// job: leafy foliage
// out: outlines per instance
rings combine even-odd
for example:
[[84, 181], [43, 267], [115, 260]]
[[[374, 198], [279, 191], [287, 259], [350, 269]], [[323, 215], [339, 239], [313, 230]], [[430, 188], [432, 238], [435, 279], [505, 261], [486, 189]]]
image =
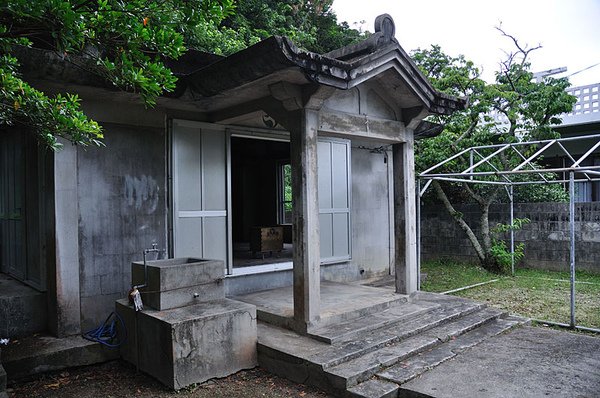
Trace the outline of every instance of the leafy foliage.
[[283, 1], [265, 0], [247, 0], [240, 1], [237, 7], [237, 12], [229, 16], [224, 22], [225, 32], [235, 32], [242, 45], [247, 46], [273, 35], [287, 36], [299, 46], [314, 52], [324, 53], [358, 41], [364, 38], [365, 34], [355, 29], [351, 29], [347, 23], [339, 24], [336, 16], [331, 7], [334, 0], [287, 0]]
[[11, 0], [0, 5], [0, 107], [0, 123], [6, 125], [17, 123], [26, 125], [38, 134], [40, 139], [53, 149], [59, 147], [57, 136], [82, 145], [100, 145], [102, 137], [100, 126], [80, 112], [78, 96], [72, 95], [58, 95], [51, 97], [31, 86], [18, 73], [19, 61], [11, 54], [16, 46], [37, 47], [51, 50], [64, 59], [91, 73], [96, 74], [120, 89], [139, 93], [147, 105], [153, 105], [160, 93], [174, 89], [176, 79], [162, 61], [165, 58], [177, 58], [186, 51], [184, 38], [195, 32], [198, 26], [215, 26], [233, 10], [232, 0], [164, 0], [158, 1], [136, 0], [35, 0]]
[[[456, 96], [469, 98], [469, 108], [447, 116], [432, 117], [432, 121], [443, 124], [445, 128], [439, 136], [417, 142], [415, 163], [418, 170], [422, 171], [469, 147], [552, 138], [558, 136], [551, 128], [560, 122], [559, 115], [571, 110], [576, 99], [564, 90], [570, 85], [566, 78], [557, 79], [546, 77], [540, 82], [534, 82], [527, 56], [539, 47], [529, 48], [521, 46], [517, 40], [498, 28], [502, 35], [511, 39], [516, 48], [515, 52], [507, 54], [507, 59], [502, 63], [493, 83], [488, 83], [481, 79], [480, 69], [462, 55], [455, 57], [445, 54], [440, 47], [435, 45], [428, 49], [418, 49], [412, 52], [412, 57], [437, 90]], [[468, 236], [483, 266], [489, 270], [502, 270], [504, 258], [501, 243], [492, 239], [488, 217], [490, 204], [502, 198], [502, 185], [433, 182], [433, 192]], [[565, 199], [565, 192], [560, 185], [549, 185], [542, 187], [525, 187], [514, 189], [519, 198], [540, 201]], [[512, 169], [522, 162], [523, 158], [513, 152], [504, 151], [478, 167], [476, 171], [489, 172]], [[452, 203], [474, 202], [479, 205], [481, 212], [479, 235], [459, 216]], [[462, 171], [469, 168], [469, 160], [463, 157], [454, 159], [435, 171], [442, 173]], [[480, 155], [475, 162], [494, 153], [498, 148], [479, 150]], [[499, 182], [502, 177], [491, 173], [486, 179], [491, 182]], [[538, 148], [532, 147], [524, 156], [530, 156]], [[501, 116], [505, 121], [501, 121], [493, 115]], [[520, 179], [524, 181], [529, 177], [523, 175]], [[547, 175], [547, 179], [554, 179], [554, 175]]]
[[87, 72], [98, 76], [119, 89], [139, 94], [147, 106], [153, 106], [160, 95], [175, 88], [176, 78], [164, 64], [165, 59], [177, 59], [189, 48], [220, 54], [231, 54], [272, 35], [286, 35], [299, 45], [313, 51], [326, 52], [361, 39], [365, 34], [339, 23], [331, 8], [332, 0], [288, 0], [284, 1], [260, 0], [239, 1], [237, 5], [231, 0], [3, 0], [0, 5], [0, 125], [21, 124], [36, 132], [40, 140], [53, 149], [60, 147], [57, 140], [60, 136], [80, 145], [102, 145], [102, 128], [81, 111], [79, 97], [70, 94], [50, 96], [36, 89], [19, 75], [19, 61], [14, 55], [16, 48], [20, 46], [40, 48], [54, 51], [58, 57]]
[[491, 256], [495, 259], [497, 264], [500, 268], [499, 272], [506, 273], [511, 269], [514, 255], [514, 260], [515, 266], [524, 256], [524, 243], [520, 243], [514, 246], [514, 253], [511, 252], [505, 240], [500, 236], [503, 234], [512, 231], [518, 231], [526, 224], [531, 221], [527, 218], [514, 218], [512, 224], [498, 224], [491, 230], [493, 237], [492, 236]]

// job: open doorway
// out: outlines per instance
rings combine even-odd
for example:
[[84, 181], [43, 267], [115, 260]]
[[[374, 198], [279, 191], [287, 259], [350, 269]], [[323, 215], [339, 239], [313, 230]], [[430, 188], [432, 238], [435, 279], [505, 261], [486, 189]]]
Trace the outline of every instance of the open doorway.
[[233, 249], [233, 267], [237, 268], [268, 264], [287, 263], [292, 261], [291, 213], [291, 202], [292, 196], [291, 187], [290, 142], [238, 137], [231, 137], [231, 144], [232, 227]]

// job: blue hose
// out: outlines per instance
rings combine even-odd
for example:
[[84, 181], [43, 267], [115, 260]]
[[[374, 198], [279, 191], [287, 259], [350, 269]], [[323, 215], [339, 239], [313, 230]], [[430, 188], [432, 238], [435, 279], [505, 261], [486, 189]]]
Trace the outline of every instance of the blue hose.
[[[127, 340], [127, 332], [124, 321], [118, 313], [112, 312], [100, 326], [82, 334], [82, 337], [90, 341], [97, 342], [105, 346], [112, 348], [117, 348]], [[117, 321], [119, 322], [125, 335], [123, 339], [116, 342], [117, 338]]]

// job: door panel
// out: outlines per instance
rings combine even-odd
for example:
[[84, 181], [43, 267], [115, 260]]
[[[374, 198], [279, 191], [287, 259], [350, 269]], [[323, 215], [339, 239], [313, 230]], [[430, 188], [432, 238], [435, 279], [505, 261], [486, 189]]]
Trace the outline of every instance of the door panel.
[[350, 181], [350, 140], [320, 138], [318, 144], [318, 189], [320, 221], [320, 253], [322, 262], [344, 261], [351, 258], [350, 209], [351, 200]]
[[23, 281], [27, 278], [26, 266], [25, 201], [24, 193], [25, 181], [25, 157], [24, 142], [22, 134], [3, 133], [1, 137], [0, 150], [2, 154], [0, 161], [2, 179], [0, 183], [1, 188], [0, 197], [0, 230], [2, 235], [0, 245], [0, 267], [2, 271]]
[[175, 257], [189, 256], [223, 260], [227, 266], [228, 250], [227, 219], [227, 178], [226, 135], [222, 132], [193, 126], [193, 123], [174, 121], [172, 133], [173, 168], [173, 210], [174, 223], [173, 244]]

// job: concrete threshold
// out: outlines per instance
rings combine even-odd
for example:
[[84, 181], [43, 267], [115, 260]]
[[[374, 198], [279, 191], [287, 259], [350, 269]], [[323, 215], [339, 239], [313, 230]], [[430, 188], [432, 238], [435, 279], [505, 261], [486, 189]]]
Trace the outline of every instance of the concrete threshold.
[[[322, 281], [320, 294], [321, 306], [320, 320], [314, 328], [321, 328], [385, 310], [397, 304], [406, 303], [409, 296], [397, 294], [387, 289], [326, 281]], [[233, 297], [234, 299], [257, 306], [257, 316], [259, 320], [280, 327], [289, 328], [293, 320], [293, 286], [289, 286], [280, 288], [262, 291]]]

